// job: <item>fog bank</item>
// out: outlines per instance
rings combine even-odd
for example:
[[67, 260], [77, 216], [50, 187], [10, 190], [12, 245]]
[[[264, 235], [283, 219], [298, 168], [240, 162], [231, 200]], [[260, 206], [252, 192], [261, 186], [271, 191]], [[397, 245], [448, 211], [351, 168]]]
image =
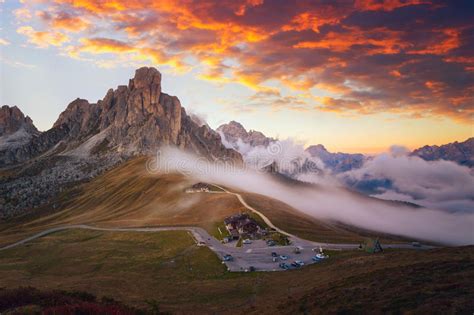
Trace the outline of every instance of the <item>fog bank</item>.
[[309, 188], [294, 187], [284, 184], [268, 174], [251, 169], [222, 163], [210, 163], [203, 159], [173, 148], [167, 148], [162, 150], [158, 158], [148, 165], [150, 172], [178, 172], [202, 181], [219, 184], [250, 192], [264, 195], [284, 202], [295, 208], [316, 218], [326, 220], [333, 220], [365, 229], [453, 245], [461, 245], [474, 244], [474, 213], [452, 213], [423, 208], [414, 208], [401, 205], [396, 205], [369, 197], [348, 192], [343, 188], [332, 185], [320, 185], [321, 188]]

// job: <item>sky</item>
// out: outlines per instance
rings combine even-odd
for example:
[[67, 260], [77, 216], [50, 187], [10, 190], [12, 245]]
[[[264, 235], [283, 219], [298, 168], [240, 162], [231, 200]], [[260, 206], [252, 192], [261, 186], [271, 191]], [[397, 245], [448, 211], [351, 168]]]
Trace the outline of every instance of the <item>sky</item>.
[[322, 143], [331, 151], [374, 153], [380, 152], [395, 144], [413, 149], [419, 146], [461, 141], [474, 136], [474, 1], [428, 1], [418, 0], [356, 1], [182, 0], [44, 0], [18, 1], [0, 0], [0, 104], [17, 105], [42, 130], [48, 130], [70, 101], [78, 97], [94, 102], [104, 97], [109, 88], [128, 83], [137, 67], [154, 66], [162, 72], [164, 92], [178, 96], [186, 111], [201, 115], [214, 128], [231, 120], [239, 121], [248, 129], [260, 130], [268, 136], [293, 139], [305, 145]]

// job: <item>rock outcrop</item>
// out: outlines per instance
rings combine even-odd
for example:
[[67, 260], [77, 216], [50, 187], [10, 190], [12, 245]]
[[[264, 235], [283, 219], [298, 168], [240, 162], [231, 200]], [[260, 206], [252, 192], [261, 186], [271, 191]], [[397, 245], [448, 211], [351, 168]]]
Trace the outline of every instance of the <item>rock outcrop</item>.
[[19, 108], [15, 106], [11, 107], [5, 105], [0, 108], [0, 137], [8, 136], [20, 130], [24, 130], [26, 133], [33, 134], [38, 133], [38, 131], [34, 125], [30, 117], [24, 115]]
[[29, 117], [24, 115], [17, 106], [10, 107], [6, 105], [0, 108], [0, 166], [10, 164], [30, 158], [31, 154], [29, 144], [31, 140], [40, 134]]

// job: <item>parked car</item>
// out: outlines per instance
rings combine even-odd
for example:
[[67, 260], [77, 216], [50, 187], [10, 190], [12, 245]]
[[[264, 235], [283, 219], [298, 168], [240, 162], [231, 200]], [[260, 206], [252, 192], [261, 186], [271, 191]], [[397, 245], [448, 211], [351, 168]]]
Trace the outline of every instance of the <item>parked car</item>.
[[278, 254], [276, 252], [272, 252], [271, 255], [273, 257], [278, 257]]
[[289, 257], [285, 255], [281, 255], [278, 257], [282, 260], [287, 260]]
[[329, 256], [324, 254], [325, 253], [319, 253], [315, 255], [316, 258], [320, 260], [326, 259], [330, 257]]
[[197, 246], [202, 247], [202, 246], [206, 246], [206, 243], [202, 241], [198, 242]]
[[295, 261], [294, 260], [291, 264], [291, 266], [295, 267], [296, 268], [302, 267]]
[[272, 260], [273, 262], [277, 262], [278, 261], [278, 257], [273, 257]]
[[252, 244], [252, 241], [249, 239], [245, 239], [244, 241], [243, 239], [243, 244]]
[[297, 246], [294, 250], [295, 255], [296, 254], [300, 254], [301, 253], [301, 249], [298, 247]]
[[233, 259], [232, 255], [228, 254], [227, 254], [223, 256], [223, 260], [226, 261], [232, 261]]
[[304, 262], [301, 260], [295, 260], [295, 264], [296, 263], [300, 266], [304, 266]]
[[249, 269], [250, 272], [254, 272], [256, 269], [254, 266], [250, 266]]
[[414, 247], [421, 247], [421, 244], [418, 242], [413, 242], [410, 244]]
[[280, 268], [286, 270], [290, 269], [290, 266], [288, 264], [284, 263], [280, 263], [279, 266]]
[[272, 246], [271, 247], [276, 245], [275, 241], [271, 240], [267, 240], [267, 242], [266, 242], [268, 246]]

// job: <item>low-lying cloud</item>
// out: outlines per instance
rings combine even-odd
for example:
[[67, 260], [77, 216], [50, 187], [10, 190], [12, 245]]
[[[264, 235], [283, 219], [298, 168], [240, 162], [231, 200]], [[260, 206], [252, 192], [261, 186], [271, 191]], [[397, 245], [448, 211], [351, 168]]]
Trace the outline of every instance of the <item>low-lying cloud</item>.
[[402, 205], [391, 204], [377, 199], [354, 194], [340, 187], [329, 185], [317, 188], [305, 187], [293, 187], [275, 180], [271, 175], [251, 169], [223, 163], [212, 163], [194, 156], [175, 149], [168, 148], [163, 150], [156, 161], [149, 164], [151, 171], [162, 172], [179, 172], [199, 180], [223, 185], [237, 189], [264, 195], [284, 202], [293, 207], [318, 219], [335, 221], [365, 229], [447, 244], [457, 245], [474, 244], [474, 214], [465, 212], [452, 213], [425, 208], [415, 208]]
[[474, 175], [470, 169], [450, 161], [441, 160], [437, 161], [426, 161], [416, 156], [409, 156], [406, 150], [400, 147], [392, 147], [391, 152], [376, 156], [365, 163], [362, 168], [343, 173], [339, 176], [342, 181], [352, 187], [378, 198], [392, 200], [398, 200], [412, 202], [425, 207], [451, 211], [474, 212]]
[[[326, 165], [316, 156], [312, 156], [305, 150], [303, 145], [289, 139], [272, 141], [268, 146], [253, 146], [238, 139], [236, 143], [222, 142], [228, 147], [236, 149], [241, 153], [247, 166], [259, 169], [274, 162], [279, 172], [292, 178], [300, 181], [318, 184], [348, 187], [375, 198], [408, 202], [425, 207], [453, 212], [474, 212], [474, 171], [466, 167], [450, 161], [441, 160], [435, 161], [426, 161], [417, 156], [410, 156], [408, 149], [402, 146], [391, 146], [390, 152], [381, 154], [368, 158], [361, 167], [337, 174], [332, 174], [330, 167]], [[225, 139], [223, 134], [220, 138]]]

